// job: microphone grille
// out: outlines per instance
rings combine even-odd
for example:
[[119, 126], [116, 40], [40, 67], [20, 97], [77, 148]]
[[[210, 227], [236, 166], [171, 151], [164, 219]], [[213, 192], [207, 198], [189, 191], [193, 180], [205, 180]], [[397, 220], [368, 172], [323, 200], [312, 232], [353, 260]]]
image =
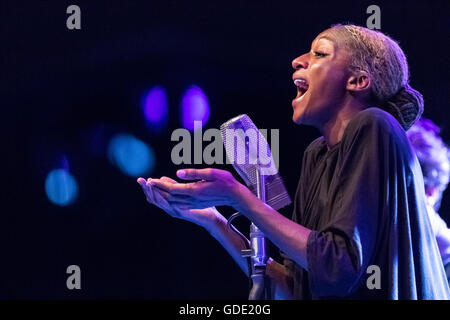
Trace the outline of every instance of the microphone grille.
[[257, 171], [260, 170], [265, 177], [266, 203], [276, 210], [290, 204], [291, 200], [286, 190], [283, 182], [276, 169], [270, 148], [265, 137], [257, 128], [248, 115], [242, 114], [222, 124], [220, 128], [227, 158], [252, 192], [256, 194], [257, 176]]
[[250, 151], [248, 143], [245, 139], [246, 135], [252, 135], [259, 140], [261, 135], [257, 128], [251, 120], [246, 114], [243, 114], [235, 117], [221, 125], [220, 129], [227, 158], [248, 186], [256, 183], [257, 168], [256, 164], [251, 163], [247, 157]]

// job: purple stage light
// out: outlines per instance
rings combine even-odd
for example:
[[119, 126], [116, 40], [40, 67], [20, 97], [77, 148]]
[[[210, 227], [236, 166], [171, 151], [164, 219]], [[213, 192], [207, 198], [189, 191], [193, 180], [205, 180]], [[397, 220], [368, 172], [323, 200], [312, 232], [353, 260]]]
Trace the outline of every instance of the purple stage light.
[[209, 105], [208, 100], [202, 89], [194, 85], [188, 88], [185, 92], [182, 99], [181, 103], [182, 123], [183, 127], [189, 130], [194, 130], [194, 121], [202, 121], [202, 125], [204, 126], [208, 120], [209, 116]]
[[168, 106], [166, 90], [160, 86], [155, 86], [148, 92], [144, 99], [143, 104], [144, 114], [147, 120], [152, 127], [158, 129], [162, 127], [166, 124], [168, 115]]

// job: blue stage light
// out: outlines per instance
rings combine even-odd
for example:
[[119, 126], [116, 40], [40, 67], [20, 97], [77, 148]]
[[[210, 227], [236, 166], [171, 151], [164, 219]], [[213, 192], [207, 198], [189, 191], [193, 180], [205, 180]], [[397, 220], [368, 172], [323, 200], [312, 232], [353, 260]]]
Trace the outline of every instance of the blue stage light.
[[108, 148], [108, 154], [110, 161], [126, 174], [133, 177], [136, 177], [152, 173], [155, 163], [155, 158], [153, 150], [143, 142], [132, 135], [128, 134], [117, 134], [110, 140]]
[[189, 130], [194, 130], [194, 121], [202, 121], [202, 125], [205, 125], [208, 120], [209, 116], [209, 103], [207, 98], [202, 89], [194, 85], [186, 90], [184, 94], [181, 102], [181, 106], [182, 122], [183, 127]]
[[156, 86], [148, 92], [143, 101], [143, 108], [146, 119], [151, 126], [152, 129], [159, 129], [163, 127], [167, 124], [168, 110], [168, 106], [166, 90], [160, 86]]
[[78, 193], [78, 185], [75, 179], [67, 170], [61, 169], [55, 169], [50, 172], [47, 176], [45, 183], [45, 189], [48, 199], [53, 203], [60, 206], [65, 206], [69, 205], [73, 203], [77, 197]]

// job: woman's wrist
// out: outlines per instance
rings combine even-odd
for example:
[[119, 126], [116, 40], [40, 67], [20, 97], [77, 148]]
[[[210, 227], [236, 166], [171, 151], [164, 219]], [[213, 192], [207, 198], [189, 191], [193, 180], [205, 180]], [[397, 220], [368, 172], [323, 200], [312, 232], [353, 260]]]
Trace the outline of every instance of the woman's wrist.
[[253, 196], [253, 194], [247, 187], [236, 181], [236, 185], [232, 188], [231, 201], [230, 206], [231, 206], [239, 212], [244, 213], [245, 209], [247, 206], [247, 202], [249, 199], [249, 197]]
[[218, 235], [220, 230], [225, 226], [226, 226], [227, 222], [226, 218], [222, 216], [219, 211], [215, 208], [211, 208], [214, 212], [214, 216], [209, 223], [203, 226], [205, 230], [209, 232], [213, 237], [217, 238], [217, 234]]

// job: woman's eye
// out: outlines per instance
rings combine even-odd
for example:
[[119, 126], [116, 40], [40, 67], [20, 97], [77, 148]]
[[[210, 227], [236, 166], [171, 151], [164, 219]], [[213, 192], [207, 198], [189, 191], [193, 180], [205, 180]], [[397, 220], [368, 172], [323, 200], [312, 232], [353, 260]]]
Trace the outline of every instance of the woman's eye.
[[322, 52], [316, 51], [314, 51], [313, 54], [318, 57], [324, 57], [328, 55], [328, 54]]

